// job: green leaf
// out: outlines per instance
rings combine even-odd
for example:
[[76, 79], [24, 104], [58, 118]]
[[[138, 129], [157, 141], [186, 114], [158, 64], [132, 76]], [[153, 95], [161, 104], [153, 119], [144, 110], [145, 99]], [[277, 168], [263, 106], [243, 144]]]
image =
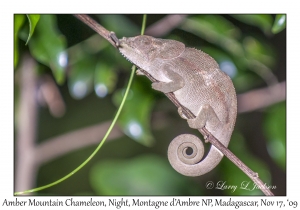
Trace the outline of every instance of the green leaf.
[[244, 55], [242, 46], [237, 40], [240, 35], [239, 29], [235, 27], [232, 23], [228, 21], [224, 18], [218, 15], [201, 15], [187, 18], [185, 22], [179, 27], [184, 30], [194, 34], [202, 38], [207, 41], [220, 47], [234, 56], [243, 57]]
[[99, 162], [98, 164], [94, 165], [90, 173], [90, 182], [92, 187], [98, 195], [108, 195], [112, 196], [119, 195], [178, 195], [185, 191], [189, 193], [193, 190], [199, 193], [200, 189], [187, 189], [187, 186], [192, 186], [189, 179], [177, 173], [170, 165], [167, 160], [155, 155], [145, 155], [143, 156], [139, 156], [133, 159], [125, 160], [108, 160]]
[[27, 17], [29, 21], [30, 30], [28, 38], [26, 42], [26, 46], [27, 45], [30, 39], [34, 32], [36, 26], [40, 18], [40, 15], [27, 15]]
[[[116, 70], [117, 69], [116, 65], [119, 64], [114, 61], [118, 59], [112, 59], [112, 57], [115, 57], [116, 53], [115, 49], [110, 46], [105, 42], [102, 37], [98, 35], [89, 38], [68, 49], [69, 59], [69, 65], [71, 65], [73, 70], [70, 75], [71, 82], [68, 82], [71, 94], [75, 98], [79, 99], [83, 97], [90, 92], [91, 85], [94, 86], [95, 93], [98, 97], [102, 98], [113, 91], [115, 87], [117, 79]], [[74, 86], [76, 82], [80, 82], [83, 86], [83, 81], [85, 81], [84, 85], [87, 89], [80, 94], [80, 92], [75, 91]], [[90, 83], [92, 82], [90, 75], [93, 77], [94, 84]], [[84, 69], [88, 69], [85, 73]], [[84, 77], [87, 79], [79, 79]], [[86, 78], [87, 74], [89, 79]]]
[[25, 15], [17, 14], [15, 15], [14, 16], [14, 67], [16, 67], [18, 63], [19, 59], [19, 41], [18, 36], [20, 29], [23, 24], [25, 20]]
[[68, 61], [67, 54], [65, 50], [66, 46], [66, 41], [63, 35], [61, 35], [57, 28], [56, 19], [56, 15], [41, 15], [40, 17], [39, 24], [36, 26], [35, 31], [29, 43], [30, 52], [35, 59], [47, 66], [51, 69], [58, 84], [63, 84], [65, 77], [65, 70]]
[[[140, 143], [147, 146], [153, 146], [154, 140], [151, 130], [150, 126], [151, 118], [151, 113], [154, 103], [154, 95], [150, 92], [141, 84], [141, 80], [136, 80], [133, 84], [129, 95], [125, 105], [119, 117], [118, 122], [125, 134]], [[117, 107], [120, 103], [124, 93], [124, 89], [116, 92], [113, 97], [114, 102]]]
[[94, 86], [95, 92], [97, 96], [102, 98], [106, 96], [107, 94], [112, 92], [113, 91], [116, 84], [117, 78], [116, 72], [114, 71], [114, 67], [104, 60], [102, 60], [97, 63], [95, 71]]
[[268, 110], [264, 123], [264, 131], [267, 138], [268, 143], [267, 148], [270, 155], [277, 164], [284, 170], [286, 170], [286, 106], [285, 102], [283, 102], [275, 105]]
[[91, 56], [87, 56], [82, 58], [79, 62], [73, 64], [70, 68], [70, 72], [68, 80], [69, 91], [73, 98], [77, 99], [81, 99], [88, 95], [93, 89], [93, 81], [95, 69], [95, 61]]
[[259, 83], [258, 84], [259, 80], [257, 79], [257, 75], [250, 71], [246, 71], [239, 74], [234, 78], [234, 83], [235, 89], [239, 91], [239, 92], [243, 92], [247, 91], [252, 88], [256, 87]]
[[266, 34], [270, 34], [270, 32], [272, 25], [272, 16], [267, 14], [252, 14], [248, 15], [244, 14], [240, 15], [234, 14], [236, 15], [230, 15], [233, 17], [242, 22], [250, 25], [255, 26], [259, 28]]
[[286, 15], [284, 14], [279, 14], [281, 15], [276, 15], [274, 23], [273, 22], [272, 33], [276, 34], [277, 33], [278, 33], [284, 29], [285, 29], [286, 25]]
[[[274, 51], [268, 44], [261, 41], [257, 39], [252, 36], [246, 36], [243, 41], [243, 45], [245, 50], [245, 54], [249, 62], [249, 63], [258, 61], [265, 65], [269, 67], [273, 67], [275, 63], [275, 55]], [[249, 66], [250, 68], [252, 67], [250, 66]], [[258, 67], [253, 67], [256, 68]]]

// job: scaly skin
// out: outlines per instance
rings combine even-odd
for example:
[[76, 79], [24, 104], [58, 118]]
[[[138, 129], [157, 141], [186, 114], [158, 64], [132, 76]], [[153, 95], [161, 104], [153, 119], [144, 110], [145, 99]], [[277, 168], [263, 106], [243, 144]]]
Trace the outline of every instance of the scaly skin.
[[[199, 50], [188, 48], [181, 42], [170, 40], [159, 39], [148, 36], [136, 36], [138, 37], [124, 38], [119, 41], [119, 50], [125, 57], [140, 68], [147, 72], [159, 82], [151, 84], [153, 89], [166, 93], [173, 92], [179, 103], [189, 109], [197, 118], [192, 119], [188, 119], [188, 123], [191, 128], [200, 129], [205, 126], [224, 146], [228, 146], [234, 128], [237, 112], [237, 103], [235, 90], [231, 80], [228, 75], [221, 71], [216, 61], [205, 53]], [[168, 151], [168, 157], [171, 164], [175, 170], [184, 175], [189, 176], [198, 176], [207, 173], [217, 166], [224, 155], [219, 150], [212, 146], [207, 156], [201, 161], [204, 149], [201, 141], [196, 136], [185, 134], [177, 137], [170, 143]], [[193, 148], [193, 154], [187, 155], [186, 153], [187, 148]], [[179, 108], [180, 117], [186, 118], [182, 113]]]

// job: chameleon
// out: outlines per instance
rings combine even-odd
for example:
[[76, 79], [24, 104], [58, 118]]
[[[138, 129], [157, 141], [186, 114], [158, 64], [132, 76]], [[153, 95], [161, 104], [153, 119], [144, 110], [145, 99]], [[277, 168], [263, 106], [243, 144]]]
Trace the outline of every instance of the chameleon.
[[[174, 40], [155, 38], [151, 36], [144, 35], [140, 35], [135, 37], [124, 37], [118, 40], [116, 37], [112, 37], [121, 54], [131, 62], [138, 67], [137, 74], [144, 75], [144, 71], [151, 75], [157, 82], [152, 83], [152, 88], [163, 93], [173, 93], [181, 106], [177, 109], [179, 114], [183, 119], [186, 119], [189, 126], [194, 129], [200, 129], [204, 127], [222, 143], [227, 148], [235, 125], [237, 110], [237, 102], [235, 89], [231, 80], [227, 74], [220, 70], [218, 63], [209, 55], [199, 50], [187, 47], [181, 42]], [[216, 148], [212, 145], [207, 155], [203, 159], [204, 147], [202, 142], [197, 136], [189, 134], [182, 134], [173, 139], [170, 144], [168, 150], [168, 159], [173, 168], [178, 172], [186, 176], [199, 176], [208, 173], [218, 165], [224, 155]], [[181, 105], [190, 110], [196, 117], [190, 120], [183, 114]]]

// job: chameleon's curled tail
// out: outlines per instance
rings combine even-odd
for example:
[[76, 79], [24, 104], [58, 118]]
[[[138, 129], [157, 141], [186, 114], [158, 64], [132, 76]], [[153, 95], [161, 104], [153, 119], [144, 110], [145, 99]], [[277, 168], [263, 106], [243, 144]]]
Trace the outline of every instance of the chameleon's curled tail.
[[209, 172], [217, 166], [222, 159], [223, 155], [219, 150], [212, 146], [209, 152], [205, 158], [201, 162], [204, 152], [204, 146], [201, 140], [197, 137], [193, 135], [189, 134], [182, 134], [173, 139], [169, 146], [168, 151], [168, 158], [173, 168], [178, 172], [186, 176], [199, 176]]

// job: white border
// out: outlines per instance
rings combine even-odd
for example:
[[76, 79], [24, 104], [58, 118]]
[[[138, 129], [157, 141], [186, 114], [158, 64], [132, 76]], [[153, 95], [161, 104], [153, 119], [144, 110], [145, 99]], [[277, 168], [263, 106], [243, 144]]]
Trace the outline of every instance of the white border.
[[[256, 0], [248, 1], [178, 1], [125, 1], [87, 1], [81, 2], [59, 1], [55, 0], [49, 1], [36, 1], [29, 0], [27, 1], [12, 2], [1, 1], [0, 5], [1, 11], [1, 33], [0, 80], [1, 78], [0, 87], [1, 104], [0, 113], [0, 152], [1, 156], [0, 161], [1, 170], [0, 185], [0, 208], [3, 209], [2, 204], [4, 198], [11, 200], [15, 199], [12, 194], [13, 178], [13, 156], [14, 152], [13, 143], [13, 49], [13, 13], [67, 13], [71, 14], [76, 13], [136, 13], [140, 14], [147, 13], [232, 13], [287, 13], [287, 68], [289, 69], [287, 73], [287, 175], [287, 198], [281, 197], [267, 198], [273, 200], [297, 200], [297, 191], [300, 187], [299, 182], [297, 178], [300, 172], [299, 167], [299, 140], [297, 130], [299, 130], [300, 105], [299, 102], [300, 91], [299, 80], [300, 76], [299, 72], [299, 14], [297, 10], [298, 6], [297, 2], [267, 1]], [[254, 200], [257, 198], [249, 197], [243, 197], [243, 200]]]

